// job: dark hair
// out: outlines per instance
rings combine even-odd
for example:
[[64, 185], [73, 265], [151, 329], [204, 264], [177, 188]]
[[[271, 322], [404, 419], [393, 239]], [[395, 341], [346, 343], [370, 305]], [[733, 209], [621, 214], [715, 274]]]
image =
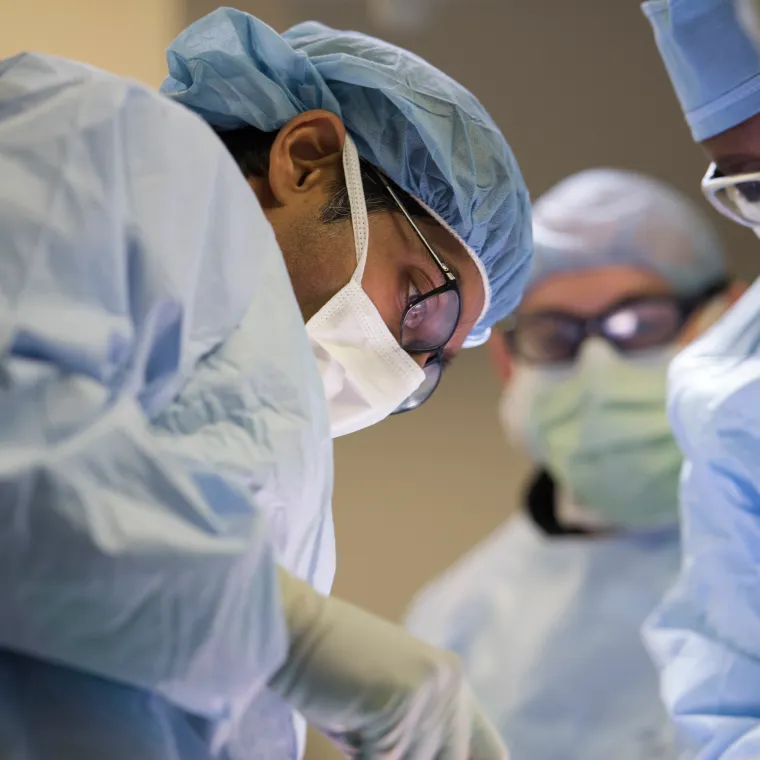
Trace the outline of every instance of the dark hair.
[[[264, 177], [268, 174], [270, 153], [278, 132], [265, 132], [251, 126], [228, 131], [217, 131], [218, 135], [233, 157], [246, 178], [257, 177]], [[368, 213], [384, 211], [397, 211], [397, 205], [388, 191], [377, 179], [374, 169], [370, 163], [361, 158], [361, 173]], [[321, 212], [321, 221], [327, 224], [349, 219], [351, 215], [346, 183], [342, 181], [334, 185], [332, 197]], [[422, 218], [430, 218], [428, 212], [411, 196], [388, 179], [388, 181], [410, 215]]]
[[547, 470], [540, 468], [535, 472], [524, 493], [524, 503], [529, 515], [537, 526], [545, 533], [550, 536], [573, 535], [587, 535], [593, 533], [580, 526], [560, 522], [557, 512], [557, 501], [558, 497], [556, 485], [553, 477]]

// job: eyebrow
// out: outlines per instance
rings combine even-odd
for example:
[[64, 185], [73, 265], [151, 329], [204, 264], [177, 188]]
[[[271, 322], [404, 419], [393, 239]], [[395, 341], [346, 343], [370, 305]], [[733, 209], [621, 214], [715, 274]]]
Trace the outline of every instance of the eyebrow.
[[581, 310], [574, 308], [545, 306], [534, 309], [529, 309], [516, 314], [516, 324], [522, 320], [530, 320], [537, 317], [554, 316], [568, 317], [578, 320], [590, 320], [607, 317], [618, 311], [622, 311], [640, 301], [648, 301], [664, 299], [678, 301], [678, 297], [674, 291], [667, 289], [653, 291], [631, 291], [626, 295], [624, 291], [616, 300], [591, 311]]

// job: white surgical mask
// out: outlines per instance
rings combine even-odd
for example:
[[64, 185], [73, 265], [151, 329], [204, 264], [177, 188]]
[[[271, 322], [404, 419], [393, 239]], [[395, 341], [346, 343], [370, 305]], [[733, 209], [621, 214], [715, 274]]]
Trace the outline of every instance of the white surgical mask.
[[386, 325], [377, 309], [362, 287], [368, 249], [368, 219], [357, 150], [350, 137], [346, 136], [343, 157], [343, 165], [351, 213], [358, 264], [349, 283], [331, 298], [305, 325], [319, 369], [328, 403], [333, 438], [354, 432], [379, 422], [395, 411], [421, 384], [425, 378], [422, 368], [403, 350]]
[[501, 407], [502, 421], [510, 436], [526, 446], [534, 458], [545, 466], [568, 493], [568, 497], [607, 524], [625, 528], [641, 528], [672, 524], [677, 520], [678, 483], [682, 457], [670, 430], [666, 413], [667, 366], [677, 349], [671, 348], [631, 358], [622, 356], [601, 339], [589, 339], [584, 345], [577, 361], [565, 370], [519, 365], [513, 383], [504, 393]]

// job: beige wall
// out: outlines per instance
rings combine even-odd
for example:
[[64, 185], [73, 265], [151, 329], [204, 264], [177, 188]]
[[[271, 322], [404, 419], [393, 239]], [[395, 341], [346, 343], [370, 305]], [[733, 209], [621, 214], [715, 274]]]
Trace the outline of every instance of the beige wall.
[[19, 0], [0, 0], [0, 58], [25, 50], [33, 50], [80, 60], [156, 86], [160, 84], [165, 72], [164, 50], [178, 30], [184, 14], [181, 0], [132, 0], [123, 4], [110, 0], [32, 0], [26, 3]]

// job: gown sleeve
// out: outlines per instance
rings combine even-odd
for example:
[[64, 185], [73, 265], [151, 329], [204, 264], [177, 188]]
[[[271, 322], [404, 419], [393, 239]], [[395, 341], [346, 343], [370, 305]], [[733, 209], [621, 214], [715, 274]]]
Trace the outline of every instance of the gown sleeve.
[[251, 299], [251, 247], [258, 237], [273, 235], [253, 194], [225, 149], [201, 119], [146, 88], [82, 65], [40, 55], [25, 54], [0, 63], [0, 646], [4, 650], [158, 694], [180, 708], [208, 717], [226, 715], [251, 699], [283, 661], [287, 643], [264, 516], [234, 474], [216, 470], [190, 454], [173, 455], [151, 428], [151, 418], [176, 396], [199, 360], [239, 323]]

